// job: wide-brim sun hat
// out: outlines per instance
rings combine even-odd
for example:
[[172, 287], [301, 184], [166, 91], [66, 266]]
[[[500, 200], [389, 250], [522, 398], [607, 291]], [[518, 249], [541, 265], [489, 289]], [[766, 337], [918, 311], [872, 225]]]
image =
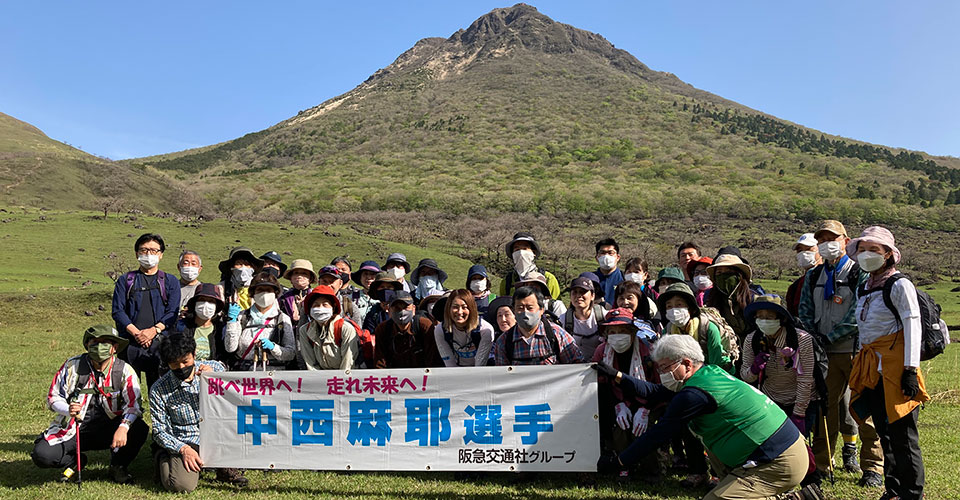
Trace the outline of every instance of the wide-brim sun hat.
[[313, 302], [318, 298], [323, 297], [327, 298], [333, 303], [334, 315], [340, 314], [341, 310], [341, 305], [336, 293], [331, 286], [319, 285], [311, 290], [304, 299], [303, 303], [304, 311], [308, 316]]
[[667, 309], [666, 302], [673, 297], [680, 297], [684, 299], [690, 312], [691, 317], [699, 317], [699, 310], [694, 293], [686, 283], [673, 283], [667, 287], [667, 289], [657, 297], [657, 304], [659, 311], [665, 313]]
[[541, 254], [541, 248], [539, 244], [532, 233], [526, 232], [518, 232], [513, 237], [510, 242], [508, 242], [505, 248], [506, 254], [508, 258], [512, 258], [514, 244], [520, 241], [529, 242], [533, 248], [535, 257], [539, 257]]
[[783, 300], [780, 296], [772, 294], [756, 296], [753, 302], [744, 309], [744, 317], [748, 319], [753, 319], [758, 311], [763, 310], [767, 310], [775, 312], [778, 316], [789, 322], [793, 323], [793, 317], [783, 304]]
[[108, 339], [117, 343], [116, 352], [119, 353], [125, 349], [129, 345], [129, 340], [120, 336], [114, 327], [107, 325], [100, 324], [98, 325], [94, 325], [86, 329], [83, 334], [82, 344], [86, 349], [88, 341], [95, 339]]
[[895, 239], [892, 233], [887, 229], [881, 226], [871, 226], [864, 229], [860, 236], [850, 240], [846, 248], [846, 254], [854, 259], [859, 252], [857, 247], [860, 242], [868, 242], [880, 244], [890, 249], [893, 255], [895, 265], [901, 261], [902, 255], [895, 243]]
[[412, 272], [410, 281], [414, 285], [418, 285], [422, 269], [431, 269], [436, 272], [441, 284], [445, 282], [448, 276], [446, 272], [439, 268], [438, 263], [433, 259], [426, 258], [428, 259], [422, 259], [418, 264], [417, 268]]
[[242, 258], [248, 262], [257, 270], [261, 268], [263, 263], [262, 260], [256, 257], [251, 250], [245, 247], [235, 247], [230, 252], [228, 258], [220, 262], [218, 266], [219, 269], [222, 274], [226, 274], [230, 272], [236, 260]]
[[290, 280], [294, 271], [305, 271], [309, 273], [310, 277], [310, 283], [315, 283], [317, 280], [317, 275], [313, 268], [311, 261], [304, 259], [295, 259], [292, 263], [290, 268], [282, 275], [284, 279]]
[[712, 281], [716, 282], [715, 276], [718, 269], [725, 267], [739, 269], [745, 276], [746, 281], [752, 280], [752, 270], [750, 266], [742, 261], [739, 257], [733, 254], [721, 254], [707, 269], [707, 273]]

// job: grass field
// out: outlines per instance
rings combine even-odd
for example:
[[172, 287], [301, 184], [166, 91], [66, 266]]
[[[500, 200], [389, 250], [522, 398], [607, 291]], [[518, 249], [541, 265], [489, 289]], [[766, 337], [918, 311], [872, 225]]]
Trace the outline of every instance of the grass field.
[[[377, 239], [340, 226], [281, 229], [277, 224], [212, 221], [197, 228], [168, 219], [144, 218], [124, 224], [112, 217], [107, 221], [92, 219], [92, 213], [49, 212], [41, 222], [41, 212], [6, 209], [0, 229], [0, 374], [0, 498], [51, 498], [77, 495], [76, 486], [55, 483], [58, 471], [36, 469], [28, 457], [34, 439], [48, 424], [52, 415], [45, 407], [44, 395], [53, 374], [63, 360], [82, 351], [80, 336], [86, 325], [110, 322], [109, 304], [112, 285], [104, 273], [111, 268], [110, 252], [133, 262], [133, 237], [149, 230], [165, 235], [169, 249], [161, 267], [173, 273], [180, 245], [196, 249], [208, 257], [202, 279], [214, 281], [216, 262], [232, 246], [245, 243], [261, 253], [271, 247], [323, 264], [335, 255], [350, 254], [356, 261], [369, 257], [381, 262], [388, 252], [403, 251], [413, 261], [431, 255], [451, 274], [451, 284], [462, 283], [469, 262], [457, 257], [458, 245], [440, 241], [421, 246], [397, 244]], [[244, 498], [299, 498], [305, 496], [333, 497], [416, 498], [664, 498], [695, 499], [704, 493], [681, 490], [678, 476], [668, 476], [660, 485], [634, 481], [624, 484], [602, 477], [595, 485], [580, 475], [541, 474], [533, 477], [499, 474], [461, 481], [449, 473], [342, 473], [295, 471], [272, 473], [249, 471], [250, 487], [238, 494]], [[927, 468], [927, 499], [957, 498], [960, 490], [960, 388], [960, 347], [951, 346], [945, 354], [923, 365], [933, 400], [921, 412], [921, 443]], [[152, 482], [151, 461], [145, 448], [132, 467], [137, 483], [118, 487], [107, 479], [106, 453], [93, 452], [80, 498], [143, 498], [165, 495]], [[854, 499], [879, 497], [880, 490], [865, 490], [855, 485], [856, 477], [840, 473], [836, 485], [826, 487], [831, 498]], [[960, 308], [950, 282], [934, 284], [930, 292], [944, 307], [948, 324], [960, 324]], [[207, 498], [233, 498], [238, 491], [205, 480], [195, 494]], [[787, 282], [763, 281], [765, 288], [783, 292]]]

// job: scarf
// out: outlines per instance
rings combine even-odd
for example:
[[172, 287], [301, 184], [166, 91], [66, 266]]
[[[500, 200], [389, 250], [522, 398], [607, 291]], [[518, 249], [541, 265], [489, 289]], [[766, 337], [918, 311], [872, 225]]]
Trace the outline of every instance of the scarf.
[[275, 304], [263, 313], [261, 313], [256, 306], [251, 306], [248, 310], [249, 314], [249, 318], [244, 328], [259, 328], [264, 326], [268, 318], [272, 318], [278, 315], [279, 308]]
[[829, 263], [824, 263], [824, 271], [826, 275], [826, 279], [824, 285], [824, 300], [832, 300], [835, 294], [835, 273], [837, 269], [842, 269], [849, 259], [848, 255], [842, 255], [835, 266], [831, 267]]
[[895, 266], [891, 266], [875, 277], [871, 276], [867, 281], [866, 285], [866, 289], [869, 290], [877, 288], [882, 287], [889, 278], [898, 272]]
[[[640, 380], [646, 380], [643, 368], [643, 361], [640, 348], [641, 339], [634, 339], [632, 346], [632, 353], [629, 371], [623, 372]], [[614, 366], [614, 360], [616, 353], [610, 344], [604, 341], [602, 345], [603, 349], [603, 362], [610, 366]]]

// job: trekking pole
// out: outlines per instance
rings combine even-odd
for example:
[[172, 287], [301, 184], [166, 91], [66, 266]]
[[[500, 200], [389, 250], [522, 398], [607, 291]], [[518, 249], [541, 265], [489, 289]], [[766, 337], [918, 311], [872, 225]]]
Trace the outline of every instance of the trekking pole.
[[78, 480], [78, 490], [82, 490], [82, 475], [81, 464], [80, 441], [80, 423], [74, 417], [76, 448], [77, 476]]
[[830, 440], [828, 437], [826, 412], [822, 412], [822, 418], [821, 420], [823, 428], [823, 436], [826, 441], [828, 454], [828, 469], [829, 477], [831, 485], [835, 484], [834, 471], [834, 465], [833, 463], [834, 459], [832, 447]]

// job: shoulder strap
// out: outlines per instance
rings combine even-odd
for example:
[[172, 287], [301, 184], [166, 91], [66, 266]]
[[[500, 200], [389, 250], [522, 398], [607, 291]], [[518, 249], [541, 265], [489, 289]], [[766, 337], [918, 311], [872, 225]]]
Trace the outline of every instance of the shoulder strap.
[[338, 347], [342, 344], [342, 328], [345, 320], [343, 316], [342, 316], [334, 322], [333, 330], [334, 340]]
[[812, 273], [810, 277], [811, 278], [810, 283], [810, 288], [815, 288], [823, 271], [823, 269], [826, 264], [820, 264], [814, 268], [811, 272]]
[[89, 381], [90, 377], [92, 374], [92, 366], [88, 359], [89, 355], [85, 353], [80, 356], [78, 361], [77, 374], [78, 375], [76, 387], [73, 389], [81, 389], [85, 387]]
[[859, 285], [859, 282], [862, 270], [858, 264], [858, 263], [854, 261], [848, 273], [846, 278], [848, 287], [852, 293], [856, 293]]
[[135, 282], [136, 276], [137, 271], [129, 271], [124, 277], [126, 285], [126, 296], [129, 301], [129, 299], [131, 294], [132, 288]]
[[557, 362], [559, 365], [559, 360], [560, 350], [558, 334], [557, 334], [548, 320], [543, 320], [542, 323], [544, 328], [544, 332], [547, 338], [551, 345], [554, 354], [557, 358]]
[[892, 289], [897, 280], [903, 278], [907, 278], [901, 273], [896, 273], [888, 278], [886, 282], [884, 283], [882, 291], [882, 297], [885, 305], [893, 314], [900, 328], [903, 328], [902, 321], [897, 310], [892, 301]]
[[166, 273], [161, 270], [158, 270], [158, 285], [160, 292], [161, 298], [164, 306], [167, 306], [168, 302], [168, 298], [166, 289], [165, 284]]
[[475, 348], [479, 349], [479, 345], [482, 337], [479, 321], [478, 326], [473, 330], [470, 333], [471, 340]]
[[515, 360], [514, 355], [514, 345], [517, 326], [515, 325], [502, 334], [506, 337], [504, 339], [505, 353], [508, 361], [512, 363]]
[[574, 322], [575, 317], [573, 307], [570, 307], [567, 311], [564, 316], [564, 329], [569, 333], [573, 334]]
[[118, 392], [123, 389], [125, 382], [124, 372], [125, 362], [119, 358], [115, 357], [111, 373], [111, 382], [112, 392]]

